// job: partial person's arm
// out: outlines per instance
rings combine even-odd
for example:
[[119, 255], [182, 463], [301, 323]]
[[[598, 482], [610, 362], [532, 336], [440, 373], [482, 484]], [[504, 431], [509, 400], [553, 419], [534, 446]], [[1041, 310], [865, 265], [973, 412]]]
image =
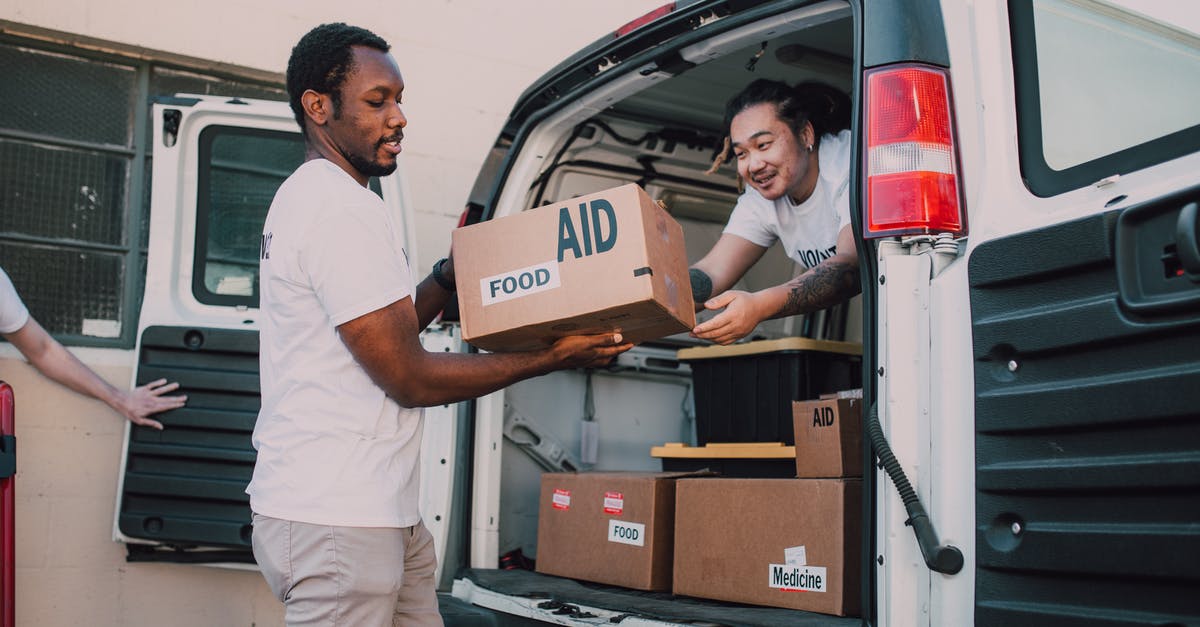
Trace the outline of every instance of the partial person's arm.
[[691, 335], [721, 344], [729, 344], [747, 335], [763, 320], [817, 311], [845, 301], [860, 292], [858, 259], [851, 228], [846, 226], [840, 230], [835, 254], [787, 283], [756, 292], [730, 291], [719, 294], [704, 304], [709, 309], [726, 309], [710, 320], [695, 327]]
[[340, 336], [350, 351], [376, 384], [400, 404], [407, 407], [425, 407], [467, 400], [488, 394], [521, 380], [561, 369], [603, 366], [633, 345], [623, 342], [619, 334], [563, 337], [547, 349], [532, 352], [484, 354], [434, 353], [425, 351], [419, 342], [420, 320], [412, 299], [407, 297], [336, 327]]
[[700, 260], [690, 267], [694, 278], [697, 271], [701, 274], [701, 281], [707, 281], [710, 288], [707, 294], [694, 292], [698, 311], [703, 308], [703, 304], [713, 296], [721, 294], [730, 289], [766, 252], [767, 248], [756, 244], [740, 236], [723, 233], [710, 251]]
[[164, 378], [130, 390], [121, 390], [109, 384], [45, 331], [37, 321], [31, 317], [26, 324], [16, 331], [5, 336], [29, 361], [43, 375], [75, 391], [101, 400], [133, 423], [162, 430], [163, 424], [148, 417], [153, 414], [183, 406], [187, 396], [163, 396], [179, 388], [176, 382], [168, 383]]

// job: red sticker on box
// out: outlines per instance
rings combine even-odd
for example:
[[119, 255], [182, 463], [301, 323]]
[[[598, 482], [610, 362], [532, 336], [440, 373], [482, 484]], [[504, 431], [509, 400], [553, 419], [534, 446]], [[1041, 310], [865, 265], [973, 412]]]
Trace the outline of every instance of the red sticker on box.
[[554, 509], [565, 510], [569, 509], [571, 499], [569, 490], [555, 489], [552, 498], [552, 505]]
[[618, 492], [605, 492], [603, 511], [608, 514], [622, 514], [623, 510], [623, 494]]

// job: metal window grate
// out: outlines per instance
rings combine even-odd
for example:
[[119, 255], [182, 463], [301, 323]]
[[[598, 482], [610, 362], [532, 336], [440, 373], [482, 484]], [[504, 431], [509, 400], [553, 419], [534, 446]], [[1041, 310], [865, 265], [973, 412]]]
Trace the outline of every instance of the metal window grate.
[[179, 93], [188, 93], [208, 95], [220, 95], [269, 100], [284, 101], [288, 99], [286, 91], [280, 87], [273, 87], [221, 79], [187, 71], [160, 67], [153, 67], [150, 79], [150, 92], [156, 95], [173, 95]]
[[118, 245], [123, 243], [124, 223], [128, 182], [129, 158], [77, 149], [36, 144], [18, 140], [0, 139], [0, 195], [0, 205], [5, 213], [0, 225], [0, 231], [39, 237]]
[[123, 294], [122, 289], [125, 273], [125, 259], [123, 254], [60, 248], [0, 241], [0, 265], [6, 270], [33, 317], [50, 333], [103, 338], [120, 338], [122, 327]]
[[137, 68], [63, 54], [4, 44], [0, 44], [0, 96], [0, 127], [77, 141], [132, 147], [132, 130], [135, 110]]

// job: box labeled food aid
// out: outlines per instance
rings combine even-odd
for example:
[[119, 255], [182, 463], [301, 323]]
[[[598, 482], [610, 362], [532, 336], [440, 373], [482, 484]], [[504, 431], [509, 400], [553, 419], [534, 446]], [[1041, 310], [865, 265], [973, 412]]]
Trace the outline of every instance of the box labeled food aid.
[[827, 399], [793, 402], [793, 415], [795, 434], [796, 472], [798, 477], [809, 478], [861, 477], [863, 468], [862, 433], [862, 400], [857, 398], [833, 398]]
[[536, 572], [637, 589], [665, 591], [670, 590], [675, 508], [675, 481], [688, 473], [617, 472], [588, 472], [584, 473], [547, 473], [542, 476], [539, 509]]
[[637, 343], [693, 329], [695, 318], [682, 227], [637, 184], [630, 184], [454, 230], [452, 236], [457, 290], [464, 340], [489, 351], [529, 350], [547, 346], [561, 336], [620, 331], [626, 341]]
[[849, 479], [760, 479], [690, 478], [677, 481], [673, 592], [678, 595], [803, 610], [838, 615], [856, 615], [860, 605], [861, 511], [861, 480]]

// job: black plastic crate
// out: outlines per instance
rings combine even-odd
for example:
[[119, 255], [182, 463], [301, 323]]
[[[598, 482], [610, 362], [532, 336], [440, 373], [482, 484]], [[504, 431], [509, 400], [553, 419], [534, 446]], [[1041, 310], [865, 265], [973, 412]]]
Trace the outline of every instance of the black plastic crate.
[[861, 344], [815, 340], [804, 338], [786, 338], [731, 345], [688, 348], [678, 351], [678, 358], [690, 365], [692, 375], [696, 417], [697, 447], [712, 442], [781, 442], [793, 446], [794, 440], [791, 401], [814, 399], [823, 394], [861, 387]]

